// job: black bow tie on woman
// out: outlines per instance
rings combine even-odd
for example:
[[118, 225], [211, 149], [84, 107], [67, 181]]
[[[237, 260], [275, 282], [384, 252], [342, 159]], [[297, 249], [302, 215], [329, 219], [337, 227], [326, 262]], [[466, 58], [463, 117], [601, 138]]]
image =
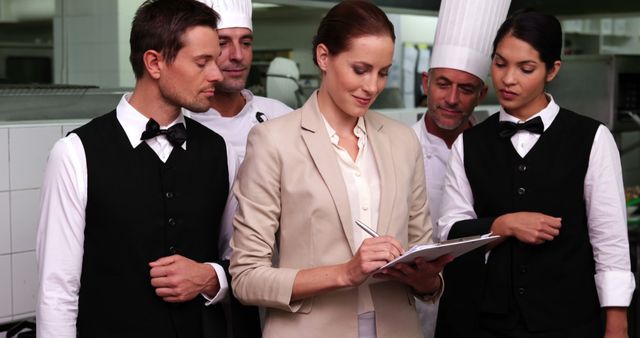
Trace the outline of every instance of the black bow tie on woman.
[[158, 123], [154, 119], [149, 119], [146, 125], [146, 130], [142, 134], [140, 139], [145, 140], [153, 138], [160, 135], [165, 135], [169, 142], [175, 147], [179, 147], [185, 142], [187, 138], [186, 129], [183, 123], [178, 123], [174, 125], [167, 129], [161, 129]]
[[499, 121], [498, 132], [499, 136], [503, 138], [509, 138], [515, 134], [520, 130], [525, 130], [531, 132], [531, 133], [542, 134], [544, 130], [544, 125], [542, 119], [538, 116], [524, 123], [517, 123], [506, 121]]

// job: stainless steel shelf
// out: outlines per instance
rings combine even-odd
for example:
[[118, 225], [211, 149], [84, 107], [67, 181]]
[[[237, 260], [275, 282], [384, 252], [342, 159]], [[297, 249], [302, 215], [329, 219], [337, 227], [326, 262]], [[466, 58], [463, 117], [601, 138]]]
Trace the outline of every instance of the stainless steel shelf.
[[97, 89], [97, 86], [77, 85], [57, 85], [35, 84], [0, 84], [0, 96], [31, 96], [54, 95], [71, 95], [80, 96], [85, 94], [90, 89]]

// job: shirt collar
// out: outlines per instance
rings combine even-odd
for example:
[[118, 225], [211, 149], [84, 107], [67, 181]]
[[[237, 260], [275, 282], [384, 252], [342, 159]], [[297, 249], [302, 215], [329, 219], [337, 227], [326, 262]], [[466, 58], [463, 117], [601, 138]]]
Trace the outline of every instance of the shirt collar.
[[[146, 129], [146, 125], [150, 118], [148, 118], [138, 111], [132, 106], [128, 102], [131, 96], [131, 93], [124, 94], [116, 108], [116, 113], [117, 119], [126, 133], [127, 137], [133, 148], [136, 148], [139, 144], [143, 142], [140, 138], [142, 134]], [[182, 123], [186, 125], [184, 116], [181, 112], [177, 118], [167, 126], [160, 126], [163, 128], [168, 128], [178, 123]], [[186, 142], [182, 146], [186, 151]]]
[[[331, 140], [331, 143], [337, 146], [339, 141], [339, 137], [334, 129], [330, 125], [321, 113], [320, 115]], [[354, 129], [354, 133], [360, 141], [366, 134], [366, 129], [363, 117], [358, 117], [357, 123]]]
[[419, 126], [421, 133], [422, 137], [426, 142], [423, 143], [423, 146], [428, 144], [429, 145], [433, 145], [438, 144], [438, 145], [446, 147], [446, 145], [445, 141], [441, 138], [437, 136], [432, 134], [428, 131], [426, 127], [426, 123], [427, 113], [425, 112], [422, 117], [419, 121]]
[[[551, 94], [545, 93], [546, 97], [549, 99], [549, 103], [544, 109], [528, 118], [527, 121], [539, 116], [542, 120], [544, 125], [544, 130], [546, 131], [553, 121], [559, 112], [560, 108], [555, 102]], [[505, 111], [503, 107], [500, 107], [499, 116], [499, 121], [507, 121], [517, 123], [521, 121], [519, 119], [509, 114]], [[525, 120], [521, 122], [526, 122]]]

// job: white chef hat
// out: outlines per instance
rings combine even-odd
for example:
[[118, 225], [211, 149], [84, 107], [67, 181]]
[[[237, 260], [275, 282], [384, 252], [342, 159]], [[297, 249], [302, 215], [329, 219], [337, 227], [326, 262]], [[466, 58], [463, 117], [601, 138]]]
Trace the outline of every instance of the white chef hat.
[[252, 7], [251, 0], [198, 0], [214, 9], [220, 16], [220, 20], [218, 24], [218, 29], [231, 28], [247, 28], [253, 31], [252, 24]]
[[461, 70], [472, 74], [483, 80], [488, 75], [494, 38], [499, 27], [506, 17], [511, 0], [442, 0], [439, 12], [435, 38], [431, 53], [430, 68], [451, 68]]

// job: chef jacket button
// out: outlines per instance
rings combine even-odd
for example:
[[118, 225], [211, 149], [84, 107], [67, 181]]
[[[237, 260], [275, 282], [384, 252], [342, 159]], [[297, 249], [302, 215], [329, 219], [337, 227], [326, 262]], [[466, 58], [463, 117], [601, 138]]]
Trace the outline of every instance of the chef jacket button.
[[518, 167], [518, 171], [523, 172], [525, 172], [527, 170], [527, 166], [524, 164], [520, 164]]
[[526, 191], [526, 189], [522, 187], [519, 187], [517, 191], [518, 195], [524, 195]]

